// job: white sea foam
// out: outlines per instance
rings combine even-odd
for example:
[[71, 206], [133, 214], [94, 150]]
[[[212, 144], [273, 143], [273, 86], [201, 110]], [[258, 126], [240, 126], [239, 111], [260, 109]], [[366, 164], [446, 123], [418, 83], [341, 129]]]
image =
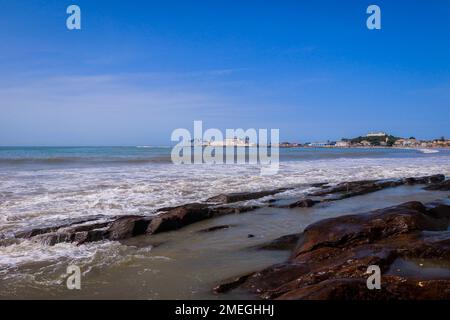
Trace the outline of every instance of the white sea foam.
[[417, 149], [421, 152], [427, 154], [438, 153], [439, 151], [440, 150], [432, 149]]
[[[289, 192], [293, 194], [304, 192], [305, 188], [304, 184], [322, 182], [336, 182], [366, 179], [394, 178], [442, 173], [450, 176], [450, 158], [441, 156], [422, 158], [367, 158], [351, 159], [347, 158], [322, 160], [281, 162], [279, 174], [272, 176], [260, 176], [258, 167], [231, 165], [216, 166], [212, 165], [187, 165], [155, 164], [144, 166], [100, 167], [93, 168], [4, 171], [0, 171], [0, 233], [11, 232], [20, 228], [32, 227], [39, 223], [88, 215], [155, 214], [156, 208], [204, 200], [212, 196], [222, 193], [270, 189], [289, 186], [298, 186], [299, 188]], [[29, 241], [22, 241], [16, 244], [0, 247], [0, 270], [32, 262], [45, 261], [66, 257], [86, 259], [95, 255], [98, 250], [112, 247], [111, 243], [98, 243], [77, 247], [71, 244], [61, 244], [51, 247]]]

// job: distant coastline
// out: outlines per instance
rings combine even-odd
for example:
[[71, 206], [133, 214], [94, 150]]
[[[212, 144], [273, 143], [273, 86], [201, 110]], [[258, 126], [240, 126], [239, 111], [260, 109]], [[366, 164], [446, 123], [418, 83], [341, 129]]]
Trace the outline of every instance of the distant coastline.
[[280, 143], [278, 147], [289, 148], [294, 147], [317, 148], [387, 148], [410, 149], [437, 149], [439, 148], [443, 149], [450, 148], [450, 140], [443, 137], [431, 140], [420, 140], [413, 137], [406, 138], [398, 137], [382, 132], [370, 132], [364, 136], [360, 136], [355, 138], [343, 138], [339, 141], [313, 142], [300, 143], [284, 142]]
[[388, 149], [409, 150], [413, 150], [434, 149], [450, 149], [450, 146], [446, 146], [442, 147], [440, 146], [432, 147], [407, 147], [391, 146], [393, 147], [385, 146], [346, 146], [348, 147], [342, 146], [313, 146], [303, 145], [297, 146], [291, 145], [293, 146], [285, 145], [281, 145], [278, 147], [283, 148], [296, 148], [315, 149], [319, 148], [328, 149]]

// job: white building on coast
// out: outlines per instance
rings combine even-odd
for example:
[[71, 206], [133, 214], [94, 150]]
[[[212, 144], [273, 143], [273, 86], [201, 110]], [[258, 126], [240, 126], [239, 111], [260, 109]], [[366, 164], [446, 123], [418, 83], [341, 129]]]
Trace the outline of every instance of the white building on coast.
[[224, 140], [212, 141], [207, 142], [206, 145], [210, 146], [219, 147], [226, 147], [230, 146], [243, 147], [253, 147], [257, 145], [255, 143], [251, 143], [242, 139], [236, 137], [234, 138], [228, 138]]
[[365, 136], [368, 137], [381, 137], [386, 136], [388, 135], [384, 132], [370, 132]]

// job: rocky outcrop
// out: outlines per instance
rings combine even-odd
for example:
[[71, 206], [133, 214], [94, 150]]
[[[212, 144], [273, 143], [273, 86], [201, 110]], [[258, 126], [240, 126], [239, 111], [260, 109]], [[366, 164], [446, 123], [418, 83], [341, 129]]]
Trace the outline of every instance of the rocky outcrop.
[[182, 206], [173, 209], [157, 216], [153, 218], [148, 227], [146, 231], [147, 234], [151, 234], [179, 229], [184, 226], [196, 222], [210, 218], [212, 214], [207, 205], [198, 203], [193, 203]]
[[[79, 245], [88, 242], [92, 242], [104, 240], [121, 240], [144, 234], [151, 220], [151, 217], [139, 216], [122, 216], [111, 221], [98, 223], [90, 223], [79, 225], [74, 225], [57, 229], [47, 233], [42, 232], [38, 235], [31, 238], [32, 239], [48, 245], [54, 245], [63, 242], [73, 242]], [[21, 235], [25, 238], [30, 238], [29, 237]]]
[[441, 174], [426, 176], [395, 179], [365, 180], [337, 183], [339, 184], [333, 185], [321, 183], [310, 186], [320, 189], [313, 192], [311, 192], [305, 197], [295, 200], [286, 201], [285, 199], [276, 200], [275, 198], [268, 201], [270, 207], [283, 208], [298, 208], [311, 207], [322, 202], [328, 202], [341, 200], [378, 191], [389, 188], [405, 185], [425, 184], [429, 185], [423, 189], [430, 190], [447, 190], [449, 180], [445, 181], [445, 176]]
[[122, 240], [141, 235], [148, 235], [175, 230], [199, 221], [228, 214], [234, 214], [246, 212], [259, 208], [256, 206], [220, 206], [201, 203], [191, 203], [185, 205], [167, 208], [156, 216], [138, 216], [134, 215], [114, 217], [88, 217], [85, 219], [75, 219], [38, 227], [28, 230], [23, 230], [14, 234], [14, 238], [20, 238], [31, 239], [47, 245], [53, 245], [63, 242], [72, 242], [79, 245], [85, 243], [105, 240], [109, 240], [113, 241]]
[[36, 236], [42, 234], [54, 232], [60, 229], [78, 225], [84, 224], [101, 220], [111, 220], [117, 217], [107, 217], [100, 215], [95, 215], [93, 216], [88, 216], [76, 218], [69, 219], [65, 219], [60, 221], [55, 221], [52, 223], [45, 224], [41, 224], [29, 229], [18, 230], [14, 235], [17, 238], [28, 238]]
[[413, 177], [401, 179], [366, 180], [340, 183], [334, 186], [322, 186], [322, 189], [308, 194], [312, 197], [322, 197], [321, 201], [335, 201], [366, 194], [384, 189], [402, 185], [425, 184], [433, 184], [440, 183], [445, 180], [445, 175], [440, 174], [421, 177]]
[[[445, 203], [433, 203], [426, 206], [419, 202], [409, 202], [396, 206], [363, 214], [349, 215], [320, 221], [307, 227], [303, 233], [299, 234], [299, 242], [288, 261], [249, 275], [238, 286], [262, 298], [279, 299], [450, 299], [450, 279], [436, 275], [432, 278], [423, 278], [420, 272], [413, 276], [401, 276], [391, 273], [390, 266], [398, 259], [431, 259], [441, 261], [448, 264], [450, 260], [450, 232], [448, 228], [450, 220], [450, 206]], [[381, 290], [369, 290], [366, 285], [367, 277], [366, 271], [369, 265], [378, 265], [382, 271]], [[219, 288], [227, 288], [226, 282]]]
[[406, 184], [433, 184], [442, 182], [445, 180], [445, 176], [442, 174], [438, 174], [434, 175], [418, 177], [413, 177], [402, 179], [402, 182]]
[[426, 190], [432, 190], [449, 191], [450, 189], [450, 179], [447, 180], [435, 183], [433, 183], [430, 185], [424, 188]]
[[314, 200], [307, 198], [305, 199], [301, 199], [285, 204], [277, 204], [277, 203], [269, 205], [272, 207], [281, 208], [308, 208], [314, 206], [315, 204], [320, 202], [321, 201]]
[[207, 199], [207, 202], [220, 203], [224, 204], [227, 203], [232, 203], [241, 201], [245, 201], [257, 199], [267, 196], [273, 195], [279, 193], [289, 190], [288, 188], [281, 188], [277, 189], [264, 191], [252, 192], [245, 192], [237, 193], [223, 194]]

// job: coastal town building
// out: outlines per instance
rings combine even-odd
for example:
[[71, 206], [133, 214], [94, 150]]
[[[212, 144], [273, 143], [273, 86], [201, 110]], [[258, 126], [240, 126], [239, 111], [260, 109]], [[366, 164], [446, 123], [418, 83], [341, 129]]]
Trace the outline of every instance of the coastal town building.
[[326, 142], [313, 142], [308, 144], [308, 146], [313, 147], [328, 147], [335, 146], [335, 143], [333, 142], [328, 141]]
[[361, 136], [354, 138], [343, 138], [339, 141], [335, 142], [334, 141], [318, 142], [308, 142], [301, 144], [297, 143], [283, 142], [279, 144], [279, 147], [289, 148], [290, 147], [334, 147], [338, 148], [359, 147], [377, 147], [412, 148], [422, 149], [429, 148], [450, 148], [450, 139], [441, 138], [432, 140], [420, 140], [413, 137], [405, 138], [398, 137], [382, 132], [371, 132], [365, 136]]
[[231, 146], [245, 147], [252, 146], [256, 146], [256, 144], [255, 143], [251, 143], [246, 140], [235, 137], [233, 138], [228, 138], [224, 140], [212, 141], [207, 142], [206, 145], [211, 146], [219, 146], [217, 147], [224, 146], [224, 147]]
[[399, 139], [395, 141], [394, 146], [409, 147], [420, 147], [422, 143], [422, 142], [412, 138], [408, 139]]
[[335, 145], [337, 147], [348, 147], [350, 146], [350, 142], [346, 141], [337, 141]]
[[386, 136], [388, 135], [384, 132], [370, 132], [365, 136], [368, 137], [381, 137]]
[[288, 148], [299, 147], [302, 145], [298, 143], [283, 142], [278, 145], [278, 146], [284, 148]]

